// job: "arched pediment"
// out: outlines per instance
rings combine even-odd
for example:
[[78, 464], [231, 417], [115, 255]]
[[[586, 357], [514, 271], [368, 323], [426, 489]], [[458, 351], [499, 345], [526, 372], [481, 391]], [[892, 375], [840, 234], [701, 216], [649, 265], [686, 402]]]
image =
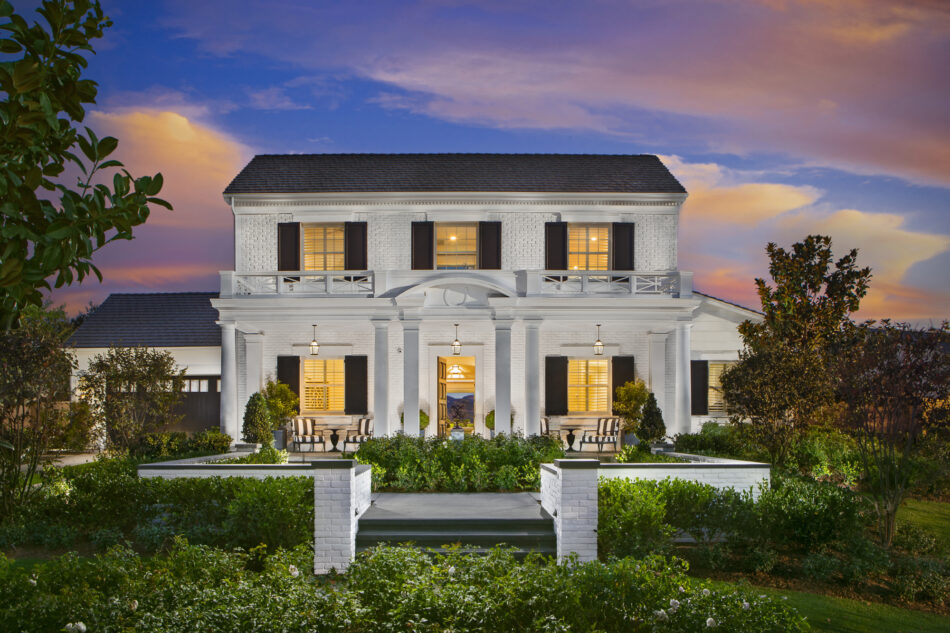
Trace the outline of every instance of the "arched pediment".
[[421, 300], [426, 307], [487, 307], [489, 298], [496, 297], [512, 297], [516, 296], [514, 291], [489, 280], [470, 276], [441, 276], [438, 278], [430, 279], [413, 286], [405, 290], [396, 297], [396, 304], [410, 302], [414, 303]]

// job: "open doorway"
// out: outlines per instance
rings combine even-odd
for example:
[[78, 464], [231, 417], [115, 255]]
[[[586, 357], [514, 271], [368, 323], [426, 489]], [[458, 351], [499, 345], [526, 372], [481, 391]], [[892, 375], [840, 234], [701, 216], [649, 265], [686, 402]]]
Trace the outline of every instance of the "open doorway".
[[474, 431], [475, 413], [475, 356], [439, 356], [438, 361], [438, 382], [437, 386], [438, 406], [438, 436], [446, 436], [457, 422], [469, 435]]

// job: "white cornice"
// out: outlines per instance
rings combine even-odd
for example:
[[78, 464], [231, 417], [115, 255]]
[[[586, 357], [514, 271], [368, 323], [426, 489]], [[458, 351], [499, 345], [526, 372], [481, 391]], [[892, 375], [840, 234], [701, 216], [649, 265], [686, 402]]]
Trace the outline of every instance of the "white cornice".
[[293, 209], [364, 206], [391, 208], [399, 212], [407, 207], [432, 206], [545, 207], [545, 211], [551, 206], [583, 207], [678, 207], [686, 198], [688, 194], [650, 193], [558, 193], [554, 192], [536, 193], [498, 192], [382, 192], [378, 193], [328, 194], [237, 194], [224, 197], [236, 214], [251, 212], [258, 209], [286, 208]]

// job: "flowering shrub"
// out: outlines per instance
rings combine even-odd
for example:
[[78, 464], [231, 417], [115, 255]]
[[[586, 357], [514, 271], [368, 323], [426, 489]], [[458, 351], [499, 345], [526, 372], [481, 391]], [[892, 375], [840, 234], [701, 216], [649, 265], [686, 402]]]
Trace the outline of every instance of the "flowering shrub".
[[87, 631], [191, 632], [196, 631], [439, 631], [505, 633], [516, 631], [650, 631], [693, 632], [715, 627], [718, 631], [752, 633], [780, 631], [794, 633], [808, 629], [801, 617], [783, 603], [741, 592], [713, 591], [686, 576], [684, 562], [656, 557], [640, 560], [555, 564], [534, 555], [519, 563], [509, 551], [495, 550], [485, 556], [470, 556], [451, 551], [433, 556], [412, 548], [377, 548], [360, 556], [345, 575], [327, 578], [313, 577], [311, 552], [304, 547], [265, 556], [251, 567], [251, 553], [227, 552], [177, 541], [168, 554], [144, 559], [125, 547], [118, 547], [92, 560], [69, 555], [26, 569], [0, 557], [0, 630], [55, 631], [81, 622]]
[[374, 490], [467, 492], [502, 490], [538, 490], [540, 486], [539, 464], [563, 457], [563, 451], [557, 439], [542, 437], [522, 438], [518, 436], [501, 434], [489, 440], [472, 435], [460, 441], [432, 438], [416, 438], [403, 435], [370, 439], [363, 444], [354, 456], [358, 462], [372, 465]]

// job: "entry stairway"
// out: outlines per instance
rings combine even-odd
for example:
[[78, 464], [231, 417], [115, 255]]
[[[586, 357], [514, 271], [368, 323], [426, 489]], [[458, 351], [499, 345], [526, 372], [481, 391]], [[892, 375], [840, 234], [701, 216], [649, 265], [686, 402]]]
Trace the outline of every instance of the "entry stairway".
[[533, 494], [523, 493], [416, 494], [384, 493], [377, 495], [371, 508], [360, 518], [356, 538], [357, 553], [381, 544], [408, 544], [427, 549], [439, 549], [446, 545], [460, 544], [462, 552], [480, 554], [500, 545], [514, 548], [516, 556], [522, 557], [533, 551], [547, 555], [556, 555], [556, 538], [552, 518], [543, 511]]

